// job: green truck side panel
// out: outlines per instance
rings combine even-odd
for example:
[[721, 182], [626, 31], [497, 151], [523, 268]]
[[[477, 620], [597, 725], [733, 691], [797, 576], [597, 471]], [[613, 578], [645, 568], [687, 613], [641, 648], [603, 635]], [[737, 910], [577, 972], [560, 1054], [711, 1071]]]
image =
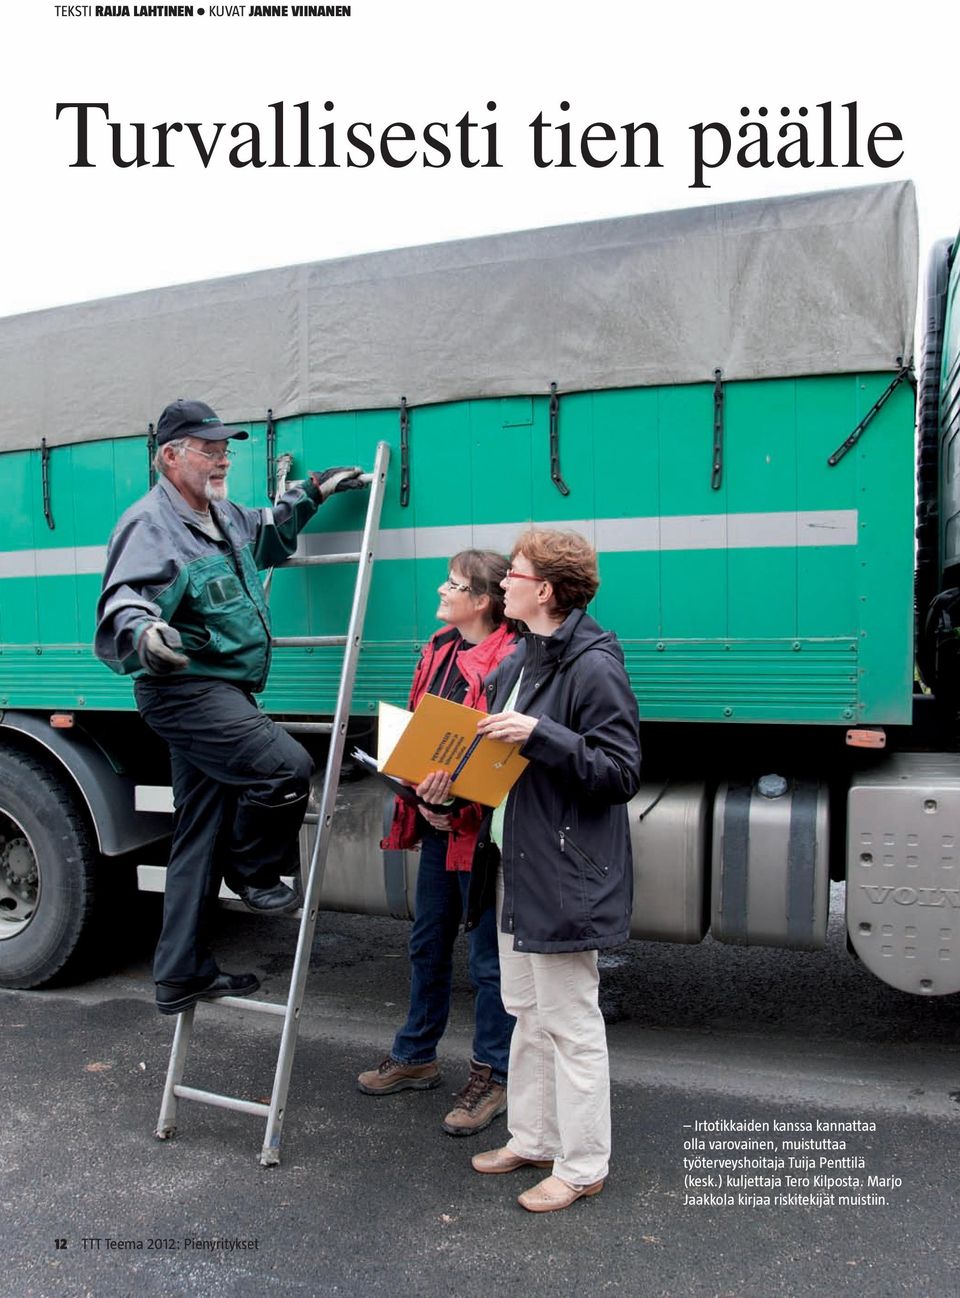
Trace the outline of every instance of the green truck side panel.
[[[571, 491], [564, 497], [551, 480], [548, 397], [488, 399], [410, 410], [410, 507], [400, 507], [399, 413], [378, 411], [295, 418], [277, 425], [277, 453], [293, 453], [295, 478], [311, 467], [371, 462], [378, 439], [391, 443], [392, 459], [382, 526], [401, 553], [376, 565], [353, 710], [368, 715], [380, 697], [403, 703], [418, 647], [436, 627], [437, 584], [445, 577], [447, 552], [416, 558], [448, 534], [469, 545], [468, 525], [521, 527], [527, 520], [574, 526], [633, 519], [611, 550], [600, 546], [602, 586], [591, 611], [622, 639], [643, 715], [656, 719], [791, 722], [908, 721], [912, 684], [913, 399], [902, 384], [854, 448], [832, 469], [825, 463], [888, 385], [890, 375], [874, 374], [727, 384], [724, 393], [723, 473], [719, 491], [711, 488], [714, 384], [572, 394], [560, 399], [560, 470]], [[139, 438], [54, 448], [49, 467], [54, 530], [43, 519], [40, 450], [0, 455], [4, 510], [0, 523], [0, 708], [130, 708], [131, 686], [96, 663], [89, 651], [99, 582], [97, 559], [119, 514], [148, 488], [147, 448]], [[325, 568], [276, 571], [270, 595], [277, 635], [332, 634], [345, 630], [354, 569]], [[681, 536], [706, 524], [797, 514], [856, 511], [857, 544], [829, 544], [834, 522], [823, 521], [824, 545], [808, 525], [803, 544], [658, 543], [659, 529], [678, 519]], [[277, 712], [330, 712], [335, 697], [339, 654], [321, 649], [278, 649], [264, 705]], [[231, 497], [245, 503], [266, 504], [266, 424], [252, 423], [231, 469]], [[328, 501], [307, 532], [350, 533], [360, 528], [362, 499], [348, 493]]]

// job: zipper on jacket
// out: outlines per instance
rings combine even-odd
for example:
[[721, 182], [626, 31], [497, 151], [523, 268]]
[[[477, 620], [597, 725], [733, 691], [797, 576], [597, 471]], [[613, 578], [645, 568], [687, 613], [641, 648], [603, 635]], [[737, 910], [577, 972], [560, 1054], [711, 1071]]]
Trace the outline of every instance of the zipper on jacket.
[[571, 839], [562, 827], [559, 831], [559, 846], [561, 854], [566, 854], [567, 844], [572, 849], [572, 853], [581, 858], [594, 871], [603, 878], [608, 877], [609, 867], [602, 867], [597, 863]]
[[272, 631], [270, 623], [254, 594], [244, 572], [243, 551], [249, 549], [252, 562], [252, 543], [247, 543], [243, 546], [239, 545], [226, 525], [226, 517], [218, 511], [213, 515], [227, 543], [230, 562], [249, 601], [252, 605], [266, 637], [263, 659], [263, 667], [255, 687], [255, 692], [260, 692], [266, 685], [272, 658]]
[[534, 637], [532, 641], [534, 652], [532, 656], [533, 662], [529, 665], [533, 668], [529, 673], [528, 680], [532, 678], [530, 695], [525, 702], [524, 706], [528, 706], [541, 684], [541, 674], [543, 651], [543, 645], [540, 637]]
[[[516, 884], [516, 860], [514, 856], [511, 862], [511, 879], [510, 902], [511, 908], [509, 918], [509, 932], [515, 933], [515, 906]], [[515, 805], [511, 805], [510, 809], [511, 819], [511, 838], [513, 833], [516, 812]], [[506, 841], [506, 833], [504, 833], [504, 846]]]
[[[516, 890], [515, 861], [511, 861], [509, 884], [509, 898], [507, 896], [508, 885], [506, 855], [507, 824], [505, 815], [503, 829], [503, 845], [501, 849], [501, 866], [504, 876], [504, 907], [509, 899], [510, 908], [507, 920], [507, 931], [515, 934], [515, 896]], [[487, 711], [492, 713], [494, 705], [495, 686], [492, 681], [483, 688], [487, 699]], [[510, 835], [512, 838], [515, 821], [516, 811], [515, 806], [508, 804], [510, 815]], [[509, 698], [513, 685], [511, 689], [506, 691], [504, 697]], [[520, 672], [521, 676], [525, 670], [525, 663], [521, 668]]]

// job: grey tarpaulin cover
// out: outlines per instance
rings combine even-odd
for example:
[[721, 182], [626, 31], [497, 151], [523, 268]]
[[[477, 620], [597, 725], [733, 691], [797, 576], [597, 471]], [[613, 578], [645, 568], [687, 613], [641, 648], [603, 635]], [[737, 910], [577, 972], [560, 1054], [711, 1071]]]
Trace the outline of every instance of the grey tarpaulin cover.
[[0, 450], [143, 434], [167, 402], [181, 395], [206, 400], [230, 423], [315, 412], [396, 407], [402, 394], [412, 406], [469, 398], [546, 393], [552, 380], [564, 391], [710, 382], [718, 367], [726, 380], [885, 370], [912, 356], [917, 273], [916, 205], [910, 181], [598, 221], [370, 254], [171, 287], [0, 319]]

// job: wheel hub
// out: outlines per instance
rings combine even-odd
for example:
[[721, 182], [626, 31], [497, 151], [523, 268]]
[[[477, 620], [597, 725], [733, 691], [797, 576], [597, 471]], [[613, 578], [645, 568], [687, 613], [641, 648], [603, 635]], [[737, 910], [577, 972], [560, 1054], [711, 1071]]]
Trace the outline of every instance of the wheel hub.
[[36, 907], [38, 888], [38, 877], [36, 861], [27, 839], [21, 836], [14, 836], [0, 839], [0, 925], [14, 923], [21, 925], [31, 918]]

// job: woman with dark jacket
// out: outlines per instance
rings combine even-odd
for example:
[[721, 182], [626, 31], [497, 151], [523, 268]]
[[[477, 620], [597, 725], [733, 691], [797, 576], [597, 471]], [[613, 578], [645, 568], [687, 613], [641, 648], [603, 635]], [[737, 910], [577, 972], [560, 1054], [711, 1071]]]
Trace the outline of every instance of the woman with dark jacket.
[[[637, 708], [618, 641], [584, 612], [599, 585], [595, 552], [581, 536], [566, 532], [532, 529], [518, 538], [504, 582], [506, 615], [526, 625], [523, 642], [486, 683], [488, 715], [477, 727], [483, 734], [516, 743], [530, 762], [489, 825], [489, 838], [499, 849], [498, 898], [501, 987], [505, 1008], [518, 1019], [511, 1043], [507, 1123], [512, 1136], [505, 1147], [473, 1157], [476, 1171], [501, 1174], [528, 1165], [552, 1168], [552, 1174], [518, 1198], [524, 1208], [541, 1212], [559, 1209], [602, 1190], [610, 1154], [609, 1074], [605, 1030], [598, 1003], [597, 951], [625, 942], [629, 934], [633, 875], [626, 804], [639, 788], [640, 755]], [[489, 862], [486, 832], [480, 832], [474, 889], [482, 890], [482, 861]]]
[[[358, 1088], [365, 1094], [383, 1096], [404, 1090], [433, 1088], [442, 1080], [435, 1056], [448, 1019], [451, 995], [453, 947], [465, 908], [482, 809], [475, 804], [453, 803], [450, 809], [415, 806], [397, 798], [391, 830], [381, 846], [388, 849], [420, 848], [414, 920], [410, 941], [411, 982], [408, 1018], [383, 1061], [358, 1077]], [[515, 647], [518, 635], [505, 620], [502, 581], [508, 565], [502, 555], [487, 551], [465, 550], [450, 560], [448, 579], [439, 587], [440, 603], [437, 615], [445, 624], [425, 646], [413, 679], [409, 702], [412, 710], [427, 691], [477, 709], [486, 707], [482, 681]], [[500, 994], [498, 948], [492, 892], [473, 911], [469, 928], [469, 969], [475, 992], [475, 1030], [469, 1078], [442, 1125], [447, 1134], [467, 1136], [484, 1129], [506, 1108], [506, 1082], [512, 1019], [504, 1010]], [[418, 790], [429, 796], [428, 782]]]

